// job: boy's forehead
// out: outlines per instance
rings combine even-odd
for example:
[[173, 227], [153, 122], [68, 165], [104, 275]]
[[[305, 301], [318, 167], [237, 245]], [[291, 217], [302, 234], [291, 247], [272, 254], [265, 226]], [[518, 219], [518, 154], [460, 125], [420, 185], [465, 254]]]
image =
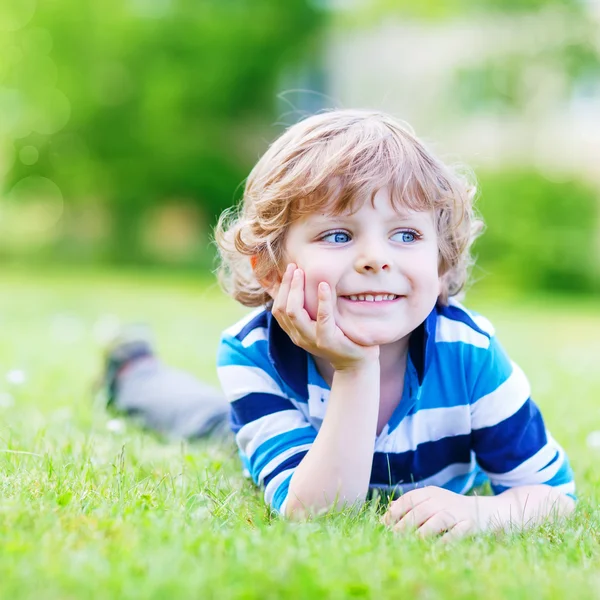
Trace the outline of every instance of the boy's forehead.
[[385, 188], [378, 191], [370, 197], [357, 197], [346, 203], [341, 203], [338, 198], [331, 198], [309, 215], [312, 219], [320, 219], [325, 220], [351, 218], [357, 215], [364, 208], [382, 213], [390, 217], [395, 218], [406, 219], [424, 217], [430, 216], [432, 212], [429, 207], [415, 208], [410, 206], [401, 199], [397, 199], [392, 197]]

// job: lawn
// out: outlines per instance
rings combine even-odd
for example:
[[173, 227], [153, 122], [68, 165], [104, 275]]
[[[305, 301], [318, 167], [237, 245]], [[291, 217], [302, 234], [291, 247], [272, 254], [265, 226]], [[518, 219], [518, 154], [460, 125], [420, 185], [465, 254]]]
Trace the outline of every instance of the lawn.
[[483, 536], [451, 546], [391, 534], [381, 526], [374, 506], [368, 506], [359, 516], [341, 515], [306, 524], [292, 524], [270, 516], [254, 488], [242, 478], [233, 444], [168, 444], [128, 423], [124, 428], [92, 400], [91, 383], [100, 365], [101, 343], [119, 321], [147, 321], [153, 325], [162, 357], [216, 384], [214, 357], [219, 332], [244, 312], [223, 296], [210, 278], [124, 273], [6, 272], [0, 277], [0, 411], [2, 427], [0, 437], [0, 596], [8, 598], [277, 598], [281, 597], [440, 598], [600, 598], [600, 432], [600, 382], [600, 299], [490, 298], [474, 292], [470, 305], [492, 319], [505, 346], [529, 375], [536, 399], [554, 436], [565, 446], [575, 470], [580, 500], [576, 515], [564, 526], [545, 527], [531, 532]]

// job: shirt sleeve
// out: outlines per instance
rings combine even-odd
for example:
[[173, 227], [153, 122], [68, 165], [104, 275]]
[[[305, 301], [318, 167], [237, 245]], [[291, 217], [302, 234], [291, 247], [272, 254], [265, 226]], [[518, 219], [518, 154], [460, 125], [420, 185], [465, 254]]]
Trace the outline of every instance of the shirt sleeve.
[[317, 432], [293, 403], [282, 388], [279, 378], [268, 356], [266, 340], [253, 341], [245, 346], [243, 341], [224, 333], [220, 343], [217, 359], [218, 374], [223, 391], [231, 406], [231, 424], [243, 463], [255, 483], [264, 487], [264, 499], [276, 512], [284, 513], [291, 478], [294, 472], [314, 442]]
[[492, 337], [487, 351], [483, 357], [474, 382], [471, 400], [472, 442], [478, 463], [490, 479], [493, 491], [497, 494], [514, 487], [541, 484], [549, 485], [574, 499], [575, 487], [572, 471], [566, 454], [546, 429], [540, 410], [531, 398], [529, 382], [520, 367], [510, 360], [496, 338]]

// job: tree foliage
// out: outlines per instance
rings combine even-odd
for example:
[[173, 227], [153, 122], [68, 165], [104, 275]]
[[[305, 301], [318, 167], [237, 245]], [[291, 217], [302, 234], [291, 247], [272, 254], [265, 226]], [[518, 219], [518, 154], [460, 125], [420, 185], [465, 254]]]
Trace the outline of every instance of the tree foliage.
[[[9, 33], [1, 44], [11, 57], [0, 71], [0, 109], [8, 110], [9, 117], [0, 133], [14, 145], [16, 159], [5, 180], [6, 190], [29, 175], [48, 177], [58, 185], [67, 201], [76, 205], [100, 197], [109, 204], [117, 226], [116, 237], [132, 245], [131, 228], [147, 207], [173, 197], [190, 199], [212, 216], [233, 201], [235, 190], [256, 158], [244, 132], [273, 119], [278, 81], [283, 71], [307, 55], [321, 19], [320, 13], [305, 0], [141, 0], [53, 0], [39, 4], [28, 24]], [[16, 0], [8, 0], [14, 2], [13, 21], [23, 12]], [[10, 11], [3, 16], [10, 26]]]

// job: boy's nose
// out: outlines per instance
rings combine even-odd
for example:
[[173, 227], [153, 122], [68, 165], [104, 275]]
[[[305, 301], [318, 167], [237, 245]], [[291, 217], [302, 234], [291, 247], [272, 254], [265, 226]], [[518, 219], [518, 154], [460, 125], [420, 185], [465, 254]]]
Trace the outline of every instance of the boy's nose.
[[390, 265], [382, 251], [374, 245], [365, 250], [356, 260], [355, 265], [356, 270], [361, 273], [372, 272], [377, 272], [390, 269]]

